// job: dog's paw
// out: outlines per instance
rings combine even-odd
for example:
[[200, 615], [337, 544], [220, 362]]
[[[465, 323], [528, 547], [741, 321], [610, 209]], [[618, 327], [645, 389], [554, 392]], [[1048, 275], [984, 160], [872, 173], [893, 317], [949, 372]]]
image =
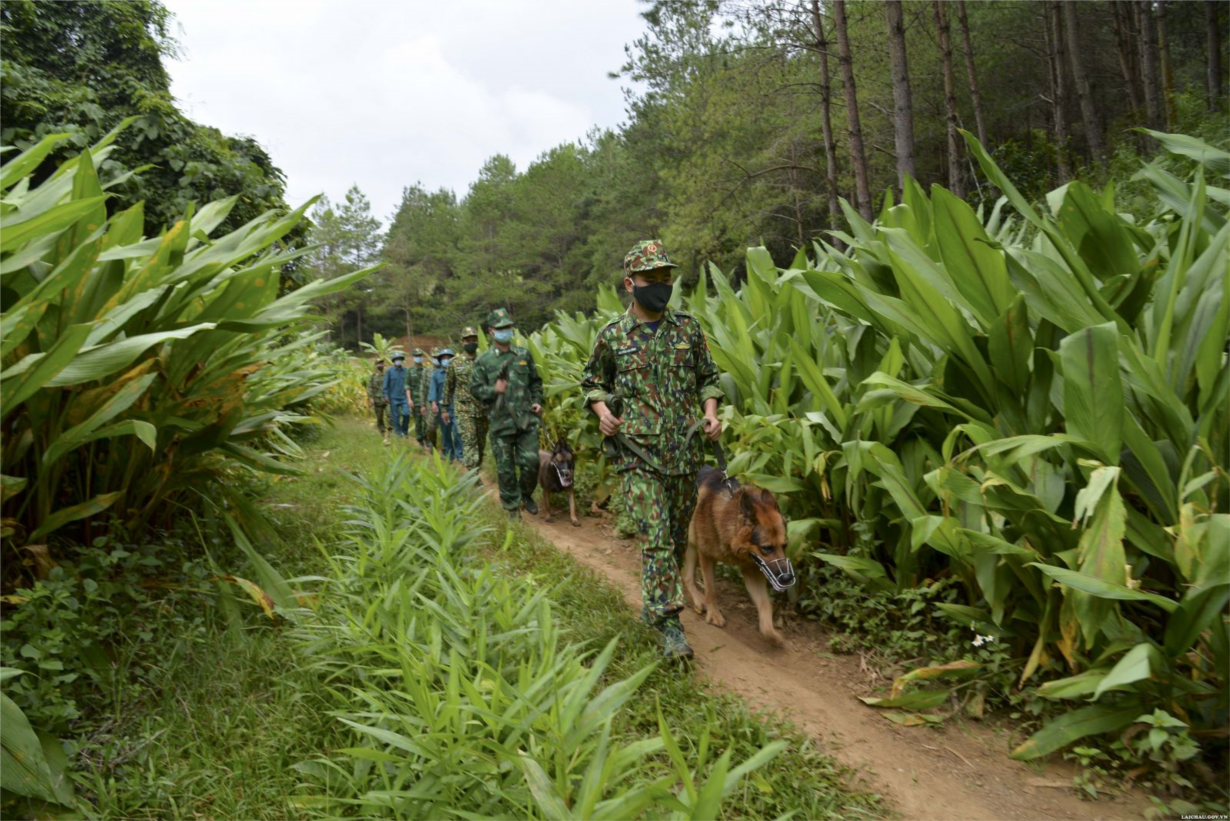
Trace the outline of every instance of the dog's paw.
[[775, 629], [761, 634], [775, 647], [778, 648], [786, 648], [787, 644], [783, 635], [778, 630]]
[[725, 627], [726, 621], [720, 610], [714, 609], [712, 610], [707, 610], [704, 616], [706, 623], [719, 627]]
[[554, 521], [553, 517], [548, 517], [543, 520], [544, 522], [549, 524], [554, 523]]
[[577, 527], [581, 527], [581, 523], [580, 521], [576, 519], [572, 519], [571, 522], [572, 526]]

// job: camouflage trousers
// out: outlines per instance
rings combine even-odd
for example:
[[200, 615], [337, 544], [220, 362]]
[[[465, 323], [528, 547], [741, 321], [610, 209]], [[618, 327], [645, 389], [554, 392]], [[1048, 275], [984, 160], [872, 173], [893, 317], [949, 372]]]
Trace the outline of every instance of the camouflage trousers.
[[377, 428], [380, 433], [384, 434], [392, 427], [393, 421], [391, 413], [389, 415], [389, 420], [387, 424], [385, 418], [389, 408], [388, 403], [373, 403], [371, 406], [374, 414]]
[[636, 537], [642, 556], [642, 593], [644, 608], [650, 619], [655, 621], [666, 616], [680, 613], [685, 607], [680, 568], [686, 549], [688, 528], [696, 502], [695, 475], [668, 476], [639, 465], [621, 474], [625, 505], [635, 525]]
[[456, 431], [461, 443], [462, 457], [464, 465], [467, 470], [474, 470], [480, 467], [487, 437], [488, 427], [488, 421], [486, 416], [480, 413], [469, 413], [464, 410], [459, 410], [456, 417]]
[[538, 425], [536, 421], [526, 430], [490, 436], [491, 453], [496, 464], [501, 505], [506, 510], [513, 511], [518, 510], [524, 501], [531, 498], [536, 485], [539, 462], [538, 449]]
[[429, 419], [432, 415], [429, 411], [426, 413], [421, 412], [420, 404], [416, 404], [413, 412], [413, 416], [415, 431], [415, 437], [420, 445], [426, 444], [429, 440], [429, 433], [432, 440], [434, 440], [434, 429], [429, 429]]

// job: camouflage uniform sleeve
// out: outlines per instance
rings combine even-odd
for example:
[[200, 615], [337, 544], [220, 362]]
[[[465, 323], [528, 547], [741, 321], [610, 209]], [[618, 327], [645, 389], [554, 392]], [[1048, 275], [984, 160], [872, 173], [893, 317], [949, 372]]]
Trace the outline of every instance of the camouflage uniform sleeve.
[[695, 329], [695, 343], [698, 349], [695, 360], [697, 364], [697, 384], [700, 402], [702, 407], [707, 399], [715, 399], [720, 403], [725, 395], [719, 381], [719, 374], [711, 355], [703, 329], [696, 322]]
[[391, 401], [392, 397], [390, 395], [390, 380], [392, 373], [391, 369], [385, 372], [381, 390], [385, 399]]
[[543, 383], [531, 353], [527, 349], [526, 358], [529, 365], [529, 381], [528, 388], [531, 403], [542, 405], [544, 402]]
[[494, 381], [490, 377], [486, 363], [488, 357], [482, 356], [476, 361], [472, 371], [469, 388], [472, 396], [481, 403], [488, 406], [495, 400]]
[[587, 405], [607, 400], [615, 381], [615, 366], [614, 357], [604, 332], [599, 332], [591, 355], [583, 371], [582, 388], [585, 392], [585, 400]]
[[446, 371], [446, 381], [444, 395], [444, 405], [451, 408], [454, 404], [454, 398], [457, 379], [456, 377], [455, 364]]

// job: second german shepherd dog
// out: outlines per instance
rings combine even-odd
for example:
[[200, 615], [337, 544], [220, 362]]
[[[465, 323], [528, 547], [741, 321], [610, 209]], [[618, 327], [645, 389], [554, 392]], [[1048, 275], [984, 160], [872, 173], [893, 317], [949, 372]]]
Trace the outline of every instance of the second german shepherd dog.
[[[684, 585], [696, 611], [704, 616], [706, 622], [722, 628], [726, 622], [717, 605], [717, 592], [713, 572], [715, 562], [720, 561], [737, 566], [741, 570], [749, 594], [758, 611], [760, 633], [777, 646], [784, 645], [784, 639], [773, 623], [772, 605], [767, 588], [767, 582], [779, 591], [791, 586], [796, 578], [786, 553], [787, 525], [771, 492], [755, 487], [742, 487], [715, 468], [706, 466], [698, 474], [698, 500], [689, 527], [684, 573]], [[699, 560], [704, 584], [703, 597], [696, 585], [695, 571]]]
[[571, 524], [576, 527], [581, 526], [576, 511], [574, 488], [574, 454], [566, 440], [559, 438], [552, 451], [539, 450], [539, 462], [538, 483], [541, 488], [545, 511], [545, 522], [552, 522], [550, 498], [552, 492], [567, 492]]

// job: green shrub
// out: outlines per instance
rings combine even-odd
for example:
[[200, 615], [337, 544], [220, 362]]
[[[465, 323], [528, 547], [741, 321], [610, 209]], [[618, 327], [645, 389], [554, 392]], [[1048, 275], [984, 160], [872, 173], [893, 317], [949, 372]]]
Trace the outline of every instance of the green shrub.
[[[803, 575], [814, 558], [841, 569], [880, 602], [943, 580], [956, 601], [933, 602], [927, 615], [990, 636], [998, 655], [968, 652], [953, 674], [978, 674], [999, 691], [1032, 685], [1061, 712], [1014, 752], [1015, 758], [1041, 757], [1089, 735], [1124, 730], [1158, 707], [1179, 715], [1197, 739], [1224, 725], [1229, 705], [1230, 487], [1226, 471], [1230, 409], [1227, 189], [1210, 185], [1230, 174], [1230, 153], [1183, 135], [1154, 134], [1171, 156], [1139, 171], [1152, 191], [1152, 218], [1141, 222], [1116, 213], [1113, 193], [1074, 182], [1048, 194], [1045, 212], [1032, 207], [977, 143], [968, 140], [986, 175], [1005, 195], [987, 215], [935, 185], [927, 192], [910, 180], [899, 203], [889, 196], [875, 224], [847, 206], [846, 252], [822, 243], [779, 270], [764, 249], [749, 249], [746, 280], [739, 289], [712, 265], [689, 297], [677, 285], [675, 297], [705, 327], [727, 398], [725, 413], [731, 472], [777, 493], [790, 519], [791, 553]], [[559, 375], [551, 394], [578, 401], [576, 343], [598, 327], [562, 317], [537, 337], [536, 360], [550, 360]], [[805, 605], [827, 595], [801, 586], [795, 594]], [[594, 423], [581, 417], [577, 436], [591, 437]]]

